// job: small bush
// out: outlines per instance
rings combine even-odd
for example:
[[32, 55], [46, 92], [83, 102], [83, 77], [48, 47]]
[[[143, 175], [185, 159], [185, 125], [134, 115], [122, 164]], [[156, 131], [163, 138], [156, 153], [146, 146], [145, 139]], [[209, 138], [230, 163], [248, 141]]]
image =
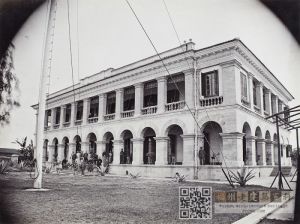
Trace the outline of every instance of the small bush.
[[9, 162], [6, 160], [2, 160], [0, 163], [0, 174], [6, 174], [8, 171], [9, 166]]

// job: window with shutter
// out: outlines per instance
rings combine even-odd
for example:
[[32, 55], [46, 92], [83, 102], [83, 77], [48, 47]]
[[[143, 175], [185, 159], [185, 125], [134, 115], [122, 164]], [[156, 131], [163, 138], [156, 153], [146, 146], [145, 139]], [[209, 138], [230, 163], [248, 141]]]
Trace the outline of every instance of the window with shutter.
[[202, 95], [205, 97], [209, 97], [218, 96], [219, 94], [219, 83], [218, 72], [216, 71], [211, 71], [213, 72], [203, 73], [201, 78], [202, 86]]
[[242, 100], [248, 102], [248, 95], [247, 80], [247, 76], [245, 74], [241, 73], [240, 72], [241, 82], [241, 94]]

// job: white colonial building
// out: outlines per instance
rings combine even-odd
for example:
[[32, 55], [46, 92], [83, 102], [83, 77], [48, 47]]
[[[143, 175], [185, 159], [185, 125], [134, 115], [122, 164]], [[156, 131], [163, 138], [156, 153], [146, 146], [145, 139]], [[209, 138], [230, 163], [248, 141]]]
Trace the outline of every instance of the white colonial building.
[[[83, 79], [78, 84], [48, 95], [46, 108], [44, 158], [48, 162], [69, 160], [72, 152], [96, 153], [101, 157], [104, 153], [112, 155], [111, 172], [125, 175], [126, 171], [146, 176], [171, 177], [177, 172], [202, 179], [224, 178], [219, 165], [235, 168], [245, 165], [261, 171], [260, 175], [269, 175], [278, 160], [278, 149], [275, 124], [270, 120], [266, 120], [265, 117], [284, 110], [293, 97], [289, 92], [255, 55], [238, 38], [199, 50], [194, 49], [195, 44], [191, 41], [181, 46], [164, 52], [160, 55], [168, 71], [156, 55], [116, 69], [110, 68]], [[280, 153], [283, 165], [289, 166], [291, 162], [289, 155], [289, 132], [280, 127], [281, 147]], [[197, 152], [202, 146], [204, 150], [204, 164], [195, 169], [199, 164]], [[33, 105], [35, 110], [39, 105]]]

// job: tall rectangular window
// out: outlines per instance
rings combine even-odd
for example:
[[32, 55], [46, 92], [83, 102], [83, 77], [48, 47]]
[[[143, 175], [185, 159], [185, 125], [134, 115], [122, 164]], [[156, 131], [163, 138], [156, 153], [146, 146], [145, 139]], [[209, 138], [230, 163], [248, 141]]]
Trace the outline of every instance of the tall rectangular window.
[[51, 110], [47, 110], [45, 113], [46, 117], [45, 115], [45, 125], [46, 127], [50, 127], [51, 125]]
[[253, 81], [253, 103], [256, 107], [257, 105], [257, 85], [255, 81]]
[[71, 110], [71, 104], [67, 104], [66, 106], [65, 117], [65, 122], [70, 122]]
[[211, 72], [205, 73], [203, 73], [201, 78], [202, 86], [202, 95], [205, 97], [209, 97], [218, 96], [219, 94], [219, 86], [218, 73], [216, 70]]
[[76, 115], [76, 119], [77, 121], [82, 120], [83, 112], [83, 101], [82, 100], [77, 102], [77, 107], [76, 112], [77, 110]]
[[245, 74], [241, 73], [240, 72], [241, 80], [241, 94], [242, 100], [248, 102], [248, 95], [247, 80], [247, 76]]
[[135, 110], [134, 109], [135, 103], [135, 88], [133, 87], [129, 87], [124, 89], [124, 96], [123, 98], [124, 102], [123, 107], [123, 111]]
[[59, 124], [60, 120], [61, 109], [62, 108], [58, 107], [57, 106], [56, 111], [55, 124]]
[[266, 111], [266, 91], [267, 90], [263, 89], [263, 110]]
[[109, 93], [107, 95], [106, 114], [113, 114], [115, 113], [116, 99], [116, 93], [114, 92]]
[[151, 81], [144, 84], [144, 107], [148, 107], [157, 105], [157, 81], [155, 80], [153, 81]]
[[90, 107], [89, 118], [96, 117], [98, 116], [99, 104], [99, 97], [97, 96], [93, 97], [90, 100]]

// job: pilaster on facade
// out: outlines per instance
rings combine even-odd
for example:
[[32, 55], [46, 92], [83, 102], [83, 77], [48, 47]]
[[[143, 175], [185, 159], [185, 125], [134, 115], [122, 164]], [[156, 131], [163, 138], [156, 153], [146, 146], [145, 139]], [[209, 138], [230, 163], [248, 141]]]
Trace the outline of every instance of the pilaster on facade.
[[141, 138], [134, 138], [136, 139], [132, 139], [133, 147], [133, 159], [132, 164], [135, 165], [142, 165], [143, 163], [143, 146], [144, 140]]
[[256, 156], [256, 136], [248, 136], [250, 137], [246, 137], [246, 141], [248, 146], [247, 149], [247, 155], [249, 163], [250, 164], [245, 164], [248, 165], [256, 166], [257, 165]]
[[277, 95], [273, 95], [272, 100], [273, 101], [272, 106], [273, 104], [272, 109], [272, 113], [274, 114], [278, 113], [278, 96]]
[[185, 83], [185, 101], [189, 108], [194, 109], [194, 77], [194, 69], [189, 69], [191, 70], [184, 71]]
[[62, 105], [61, 108], [60, 119], [60, 123], [59, 127], [62, 128], [63, 126], [63, 122], [64, 124], [65, 119], [66, 105]]
[[252, 73], [248, 72], [248, 80], [249, 92], [248, 90], [249, 94], [249, 98], [250, 106], [251, 111], [254, 111], [254, 101], [253, 96], [254, 98], [253, 87], [253, 77], [254, 77]]
[[48, 145], [48, 162], [51, 162], [51, 164], [54, 160], [54, 150], [55, 146], [53, 145]]
[[71, 108], [70, 121], [70, 127], [74, 127], [75, 123], [76, 115], [76, 102], [72, 102], [71, 104]]
[[264, 101], [263, 88], [264, 86], [262, 82], [258, 82], [257, 89], [258, 87], [258, 97], [257, 99], [259, 100], [258, 104], [260, 108], [260, 113], [263, 117], [264, 115], [264, 107], [263, 103]]
[[90, 108], [90, 98], [87, 98], [83, 100], [83, 110], [82, 121], [82, 125], [86, 125], [88, 121], [89, 112]]
[[266, 109], [266, 113], [267, 111], [268, 115], [271, 115], [272, 113], [272, 107], [271, 109], [272, 105], [271, 98], [271, 93], [270, 89], [265, 89], [265, 95]]
[[123, 150], [124, 141], [122, 140], [113, 140], [114, 147], [113, 158], [113, 162], [111, 162], [115, 165], [119, 165], [120, 163], [120, 153], [122, 148]]
[[134, 116], [136, 116], [136, 117], [141, 115], [141, 111], [143, 107], [143, 97], [144, 97], [143, 95], [144, 87], [143, 83], [138, 83], [134, 85], [135, 87], [135, 101]]
[[116, 92], [116, 103], [115, 108], [116, 106], [115, 115], [115, 119], [117, 120], [121, 118], [121, 113], [123, 110], [123, 102], [124, 90], [122, 87], [121, 89], [117, 89]]
[[242, 133], [235, 132], [233, 133], [220, 133], [221, 138], [222, 136], [223, 144], [223, 153], [222, 151], [226, 164], [229, 166], [240, 166], [244, 165], [243, 158], [242, 150], [239, 150], [243, 148], [243, 136], [246, 134]]
[[257, 154], [258, 158], [257, 159], [257, 163], [258, 165], [262, 165], [265, 166], [266, 164], [266, 140], [264, 139], [258, 139], [256, 140], [257, 148]]
[[89, 142], [82, 142], [81, 145], [81, 151], [84, 153], [89, 153]]
[[105, 151], [106, 143], [106, 141], [98, 141], [96, 142], [97, 146], [97, 149], [96, 153], [98, 156], [98, 157], [102, 159], [102, 155]]
[[158, 108], [157, 109], [157, 113], [163, 113], [165, 112], [165, 108], [167, 92], [167, 80], [166, 76], [162, 76], [157, 79], [158, 86], [157, 93], [157, 99], [158, 103], [157, 104]]
[[51, 122], [51, 126], [50, 130], [53, 130], [55, 125], [56, 119], [56, 108], [52, 108], [51, 111], [51, 117], [52, 121]]
[[58, 163], [62, 162], [62, 161], [64, 158], [64, 151], [65, 145], [63, 144], [58, 144], [58, 149], [57, 153], [58, 153], [57, 157], [57, 161]]
[[194, 153], [195, 149], [194, 145], [195, 139], [195, 135], [193, 134], [187, 134], [185, 135], [181, 135], [181, 136], [183, 140], [183, 165], [188, 166], [193, 166], [195, 161], [194, 160]]
[[156, 141], [156, 160], [155, 165], [167, 165], [168, 163], [168, 144], [169, 138], [167, 137], [156, 137], [154, 138]]
[[105, 114], [106, 102], [106, 94], [100, 94], [99, 97], [99, 102], [98, 117], [98, 123], [102, 123], [104, 119], [103, 119]]

